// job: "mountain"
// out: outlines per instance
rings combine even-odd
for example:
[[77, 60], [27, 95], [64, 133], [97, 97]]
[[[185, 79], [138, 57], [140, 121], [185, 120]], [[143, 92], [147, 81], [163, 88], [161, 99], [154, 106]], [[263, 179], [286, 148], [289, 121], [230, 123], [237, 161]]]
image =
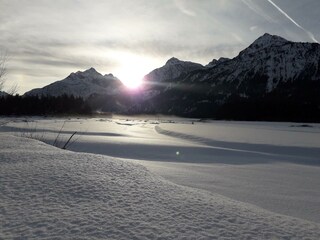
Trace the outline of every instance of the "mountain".
[[243, 119], [276, 119], [280, 120], [306, 118], [310, 115], [320, 119], [320, 45], [316, 43], [302, 43], [292, 42], [278, 36], [268, 34], [264, 34], [242, 51], [233, 59], [222, 58], [218, 60], [214, 60], [204, 67], [191, 68], [186, 71], [182, 70], [170, 78], [170, 70], [166, 71], [169, 67], [159, 69], [160, 74], [147, 74], [147, 79], [157, 83], [162, 83], [165, 78], [165, 83], [160, 87], [155, 84], [154, 88], [159, 93], [147, 102], [145, 109], [153, 109], [160, 113], [167, 114], [175, 114], [187, 116], [192, 116]]
[[205, 66], [206, 67], [208, 68], [213, 67], [217, 65], [226, 61], [231, 60], [228, 58], [220, 57], [222, 58], [217, 59], [219, 60], [215, 59], [214, 59]]
[[320, 45], [315, 43], [296, 43], [288, 41], [280, 37], [268, 34], [264, 34], [244, 50], [240, 52], [238, 56], [230, 60], [218, 61], [214, 64], [208, 63], [212, 66], [208, 69], [191, 73], [179, 81], [187, 83], [207, 83], [211, 87], [208, 92], [216, 91], [218, 86], [228, 86], [227, 93], [242, 93], [246, 95], [259, 94], [265, 94], [271, 92], [276, 89], [279, 84], [301, 81], [320, 81]]
[[152, 71], [144, 77], [145, 87], [136, 92], [122, 91], [124, 85], [113, 75], [102, 75], [92, 68], [83, 72], [72, 73], [65, 79], [51, 84], [41, 89], [35, 89], [28, 92], [24, 96], [45, 95], [60, 96], [64, 94], [78, 96], [87, 99], [88, 105], [93, 110], [112, 112], [118, 112], [126, 114], [137, 113], [150, 113], [171, 114], [190, 117], [206, 117], [222, 119], [289, 121], [313, 121], [320, 122], [320, 45], [316, 43], [303, 43], [289, 41], [281, 37], [265, 33], [232, 59], [226, 58], [213, 59], [210, 63], [204, 66], [198, 63], [183, 61], [173, 57], [168, 60], [165, 65]]
[[188, 61], [184, 61], [177, 59], [179, 58], [171, 57], [165, 64], [165, 65], [152, 71], [146, 75], [143, 79], [145, 84], [143, 94], [143, 98], [139, 100], [146, 100], [152, 97], [154, 97], [160, 93], [162, 88], [169, 89], [175, 87], [175, 83], [174, 79], [184, 76], [193, 71], [205, 68], [201, 64]]
[[182, 75], [186, 74], [195, 70], [202, 69], [204, 68], [201, 64], [188, 61], [182, 61], [174, 57], [172, 57], [167, 61], [165, 65], [152, 71], [144, 77], [145, 82], [152, 84], [161, 84], [159, 83], [164, 82], [167, 80], [171, 80], [179, 77]]
[[71, 73], [68, 77], [60, 81], [55, 82], [42, 88], [37, 88], [25, 93], [24, 96], [60, 96], [65, 95], [77, 97], [81, 97], [85, 99], [89, 97], [94, 94], [112, 95], [117, 94], [122, 86], [122, 84], [119, 79], [115, 77], [111, 74], [103, 75], [97, 72], [93, 67], [83, 72], [79, 71], [75, 73]]

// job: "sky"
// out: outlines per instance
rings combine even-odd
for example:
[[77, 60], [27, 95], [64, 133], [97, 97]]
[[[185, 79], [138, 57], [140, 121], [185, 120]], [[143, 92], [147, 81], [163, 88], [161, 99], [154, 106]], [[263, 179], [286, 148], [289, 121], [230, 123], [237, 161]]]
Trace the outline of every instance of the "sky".
[[163, 66], [168, 59], [174, 56], [182, 60], [197, 62], [205, 65], [213, 59], [223, 57], [233, 58], [242, 50], [266, 32], [284, 37], [289, 40], [307, 42], [320, 42], [320, 30], [319, 26], [320, 18], [320, 0], [155, 0], [17, 0], [0, 0], [0, 54], [7, 54], [7, 88], [12, 84], [18, 84], [19, 88], [18, 93], [22, 94], [31, 89], [41, 87], [58, 80], [64, 79], [72, 72], [81, 71], [94, 67], [97, 71], [103, 74], [111, 73], [123, 81], [130, 79], [139, 79], [154, 69]]

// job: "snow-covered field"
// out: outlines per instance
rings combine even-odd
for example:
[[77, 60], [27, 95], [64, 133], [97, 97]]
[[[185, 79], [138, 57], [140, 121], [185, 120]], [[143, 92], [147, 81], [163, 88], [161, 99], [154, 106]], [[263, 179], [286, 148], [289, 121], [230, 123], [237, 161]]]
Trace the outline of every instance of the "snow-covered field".
[[[86, 119], [0, 118], [0, 239], [22, 238], [107, 239], [220, 239], [320, 239], [320, 124], [314, 124], [232, 122], [214, 121], [205, 122], [176, 118], [131, 118], [116, 117]], [[45, 142], [62, 146], [75, 131], [77, 132], [68, 145], [68, 152], [29, 138], [37, 138]]]

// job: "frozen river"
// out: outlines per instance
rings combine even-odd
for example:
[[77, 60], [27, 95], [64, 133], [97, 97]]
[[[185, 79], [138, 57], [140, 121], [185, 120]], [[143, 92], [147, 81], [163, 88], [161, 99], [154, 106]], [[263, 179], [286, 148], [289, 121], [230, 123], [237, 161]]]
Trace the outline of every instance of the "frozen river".
[[3, 118], [0, 122], [7, 123], [0, 128], [2, 132], [7, 132], [20, 136], [36, 138], [52, 144], [56, 139], [56, 144], [62, 146], [73, 133], [77, 132], [71, 140], [68, 149], [74, 151], [99, 154], [128, 159], [140, 163], [156, 174], [176, 184], [205, 190], [228, 197], [235, 200], [251, 204], [273, 212], [282, 214], [320, 223], [320, 124], [313, 124], [246, 122], [202, 121], [178, 118], [156, 117], [141, 118], [115, 117], [111, 118], [77, 118], [66, 119], [52, 118], [48, 119], [40, 118]]

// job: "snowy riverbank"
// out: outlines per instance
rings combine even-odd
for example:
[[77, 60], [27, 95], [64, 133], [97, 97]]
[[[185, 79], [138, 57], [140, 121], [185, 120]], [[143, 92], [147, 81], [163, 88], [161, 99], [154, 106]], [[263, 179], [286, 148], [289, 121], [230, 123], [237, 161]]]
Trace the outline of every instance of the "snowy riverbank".
[[[42, 239], [48, 237], [81, 238], [152, 239], [193, 238], [215, 239], [228, 238], [239, 239], [301, 238], [309, 236], [313, 239], [319, 239], [320, 181], [320, 129], [319, 124], [270, 123], [203, 121], [175, 118], [125, 118], [121, 117], [105, 118], [4, 118], [0, 119], [0, 179], [0, 199], [1, 237], [6, 238], [18, 236]], [[25, 137], [38, 138], [51, 145], [59, 134], [58, 145], [63, 144], [76, 130], [77, 134], [67, 148], [76, 152], [65, 151]]]
[[319, 224], [272, 213], [250, 205], [231, 200], [220, 195], [173, 184], [150, 172], [143, 166], [127, 161], [100, 155], [70, 152], [58, 149], [35, 140], [0, 134], [0, 177], [1, 181], [0, 190], [0, 216], [1, 220], [0, 237], [5, 239], [17, 237], [42, 239], [46, 238], [103, 239], [187, 239], [225, 239], [286, 239], [320, 239], [320, 228]]

